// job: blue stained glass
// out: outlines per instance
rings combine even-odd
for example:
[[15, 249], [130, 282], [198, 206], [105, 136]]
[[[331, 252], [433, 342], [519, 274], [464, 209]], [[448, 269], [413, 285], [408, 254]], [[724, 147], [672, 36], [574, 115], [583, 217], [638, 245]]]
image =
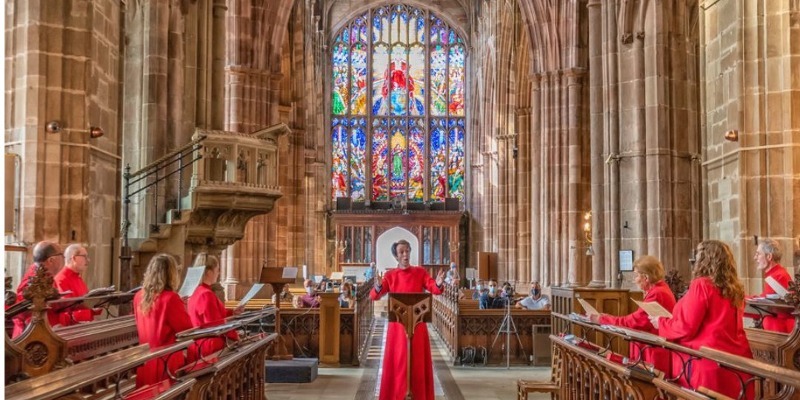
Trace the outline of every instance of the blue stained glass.
[[374, 8], [355, 17], [335, 37], [332, 45], [333, 85], [333, 104], [331, 112], [332, 170], [332, 197], [349, 196], [354, 200], [390, 201], [400, 199], [416, 202], [428, 200], [442, 201], [447, 197], [464, 198], [465, 124], [464, 96], [466, 64], [464, 40], [440, 18], [420, 8], [395, 3]]

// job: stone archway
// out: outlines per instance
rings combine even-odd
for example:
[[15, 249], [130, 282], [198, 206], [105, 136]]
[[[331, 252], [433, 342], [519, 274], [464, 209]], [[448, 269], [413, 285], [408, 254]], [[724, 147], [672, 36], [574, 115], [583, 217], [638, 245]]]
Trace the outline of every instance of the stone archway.
[[398, 240], [405, 239], [411, 244], [411, 252], [410, 263], [413, 265], [421, 265], [421, 253], [419, 247], [419, 242], [416, 236], [410, 231], [404, 228], [398, 227], [394, 227], [384, 232], [377, 238], [376, 245], [376, 266], [378, 270], [385, 271], [387, 267], [392, 267], [396, 265], [396, 261], [391, 252], [391, 245]]

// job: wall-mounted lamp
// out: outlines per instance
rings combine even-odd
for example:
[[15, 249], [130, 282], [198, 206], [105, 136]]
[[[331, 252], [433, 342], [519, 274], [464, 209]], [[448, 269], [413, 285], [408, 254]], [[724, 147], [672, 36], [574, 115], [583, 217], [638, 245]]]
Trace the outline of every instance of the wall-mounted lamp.
[[587, 249], [585, 254], [588, 256], [593, 256], [594, 252], [592, 246], [592, 224], [591, 226], [592, 218], [592, 212], [590, 211], [585, 212], [583, 217], [584, 221], [583, 226], [583, 230], [585, 239], [588, 244]]
[[724, 135], [724, 139], [731, 142], [738, 142], [738, 130], [733, 129], [735, 130], [728, 130]]
[[97, 138], [101, 137], [105, 134], [102, 128], [94, 126], [90, 126], [90, 138], [94, 139]]
[[61, 122], [56, 120], [52, 120], [45, 125], [45, 129], [47, 133], [58, 133], [62, 132], [63, 128], [63, 126]]

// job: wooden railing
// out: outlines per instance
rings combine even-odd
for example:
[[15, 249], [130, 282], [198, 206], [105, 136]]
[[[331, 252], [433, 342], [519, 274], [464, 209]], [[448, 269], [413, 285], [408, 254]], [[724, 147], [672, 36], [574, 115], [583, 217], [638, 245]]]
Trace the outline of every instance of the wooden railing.
[[[451, 362], [457, 363], [463, 360], [465, 349], [472, 348], [482, 354], [485, 348], [486, 357], [485, 364], [499, 364], [507, 362], [514, 364], [530, 364], [529, 356], [534, 355], [534, 339], [533, 326], [549, 327], [551, 323], [550, 312], [519, 309], [478, 309], [476, 301], [468, 299], [459, 300], [458, 288], [446, 284], [444, 293], [439, 296], [433, 296], [433, 326], [446, 343]], [[509, 333], [501, 330], [507, 315], [513, 320], [513, 327], [510, 321], [506, 321]], [[506, 361], [505, 347], [507, 343], [510, 357]], [[516, 328], [516, 334], [512, 331]]]
[[[755, 393], [756, 398], [793, 399], [800, 397], [800, 372], [729, 354], [705, 347], [695, 350], [668, 342], [656, 336], [640, 332], [614, 329], [574, 319], [561, 314], [553, 313], [553, 318], [558, 319], [565, 330], [559, 334], [550, 336], [553, 344], [552, 380], [548, 382], [519, 381], [519, 399], [526, 398], [528, 392], [548, 392], [556, 399], [606, 398], [611, 399], [708, 399], [704, 388], [697, 388], [700, 392], [679, 386], [676, 379], [648, 368], [636, 357], [626, 364], [614, 362], [605, 357], [618, 342], [627, 346], [628, 342], [635, 341], [646, 347], [667, 349], [672, 354], [680, 354], [685, 364], [701, 358], [712, 361], [729, 372], [741, 372], [752, 375], [752, 379], [745, 381], [731, 378], [731, 385], [738, 385], [742, 397], [749, 389]], [[580, 345], [581, 338], [602, 338], [601, 342], [589, 346], [587, 341]]]
[[[177, 351], [183, 351], [191, 342], [183, 342], [161, 348], [151, 350], [146, 344], [123, 350], [76, 365], [7, 386], [5, 390], [5, 398], [22, 400], [33, 399], [43, 400], [64, 398], [69, 399], [83, 398], [79, 393], [91, 394], [93, 398], [117, 398], [129, 391], [133, 390], [135, 370], [149, 360], [168, 356]], [[178, 385], [179, 393], [187, 393], [193, 381]], [[175, 394], [175, 388], [170, 393]]]

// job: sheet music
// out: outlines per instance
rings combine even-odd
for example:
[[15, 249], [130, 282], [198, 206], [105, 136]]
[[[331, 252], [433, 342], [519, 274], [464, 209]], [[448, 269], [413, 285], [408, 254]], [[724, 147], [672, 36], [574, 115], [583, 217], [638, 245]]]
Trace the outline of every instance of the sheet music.
[[584, 309], [587, 315], [600, 315], [600, 314], [593, 306], [583, 299], [579, 297], [577, 299], [578, 301]]
[[181, 287], [179, 291], [179, 296], [182, 298], [191, 296], [202, 280], [203, 275], [205, 270], [205, 266], [196, 266], [188, 269], [186, 276]]
[[[282, 279], [296, 279], [298, 267], [284, 267], [282, 274]], [[305, 265], [303, 266], [304, 270], [303, 275], [305, 280], [306, 273], [305, 268], [306, 270], [306, 266]]]
[[659, 304], [655, 302], [644, 302], [633, 300], [636, 304], [646, 312], [649, 316], [653, 316], [671, 318], [672, 314]]
[[243, 307], [244, 306], [263, 288], [264, 284], [262, 283], [255, 283], [251, 288], [244, 296], [240, 301], [237, 306], [237, 308]]
[[765, 280], [766, 283], [772, 288], [774, 292], [780, 296], [780, 298], [784, 298], [788, 292], [786, 288], [785, 288], [771, 276], [768, 276]]

